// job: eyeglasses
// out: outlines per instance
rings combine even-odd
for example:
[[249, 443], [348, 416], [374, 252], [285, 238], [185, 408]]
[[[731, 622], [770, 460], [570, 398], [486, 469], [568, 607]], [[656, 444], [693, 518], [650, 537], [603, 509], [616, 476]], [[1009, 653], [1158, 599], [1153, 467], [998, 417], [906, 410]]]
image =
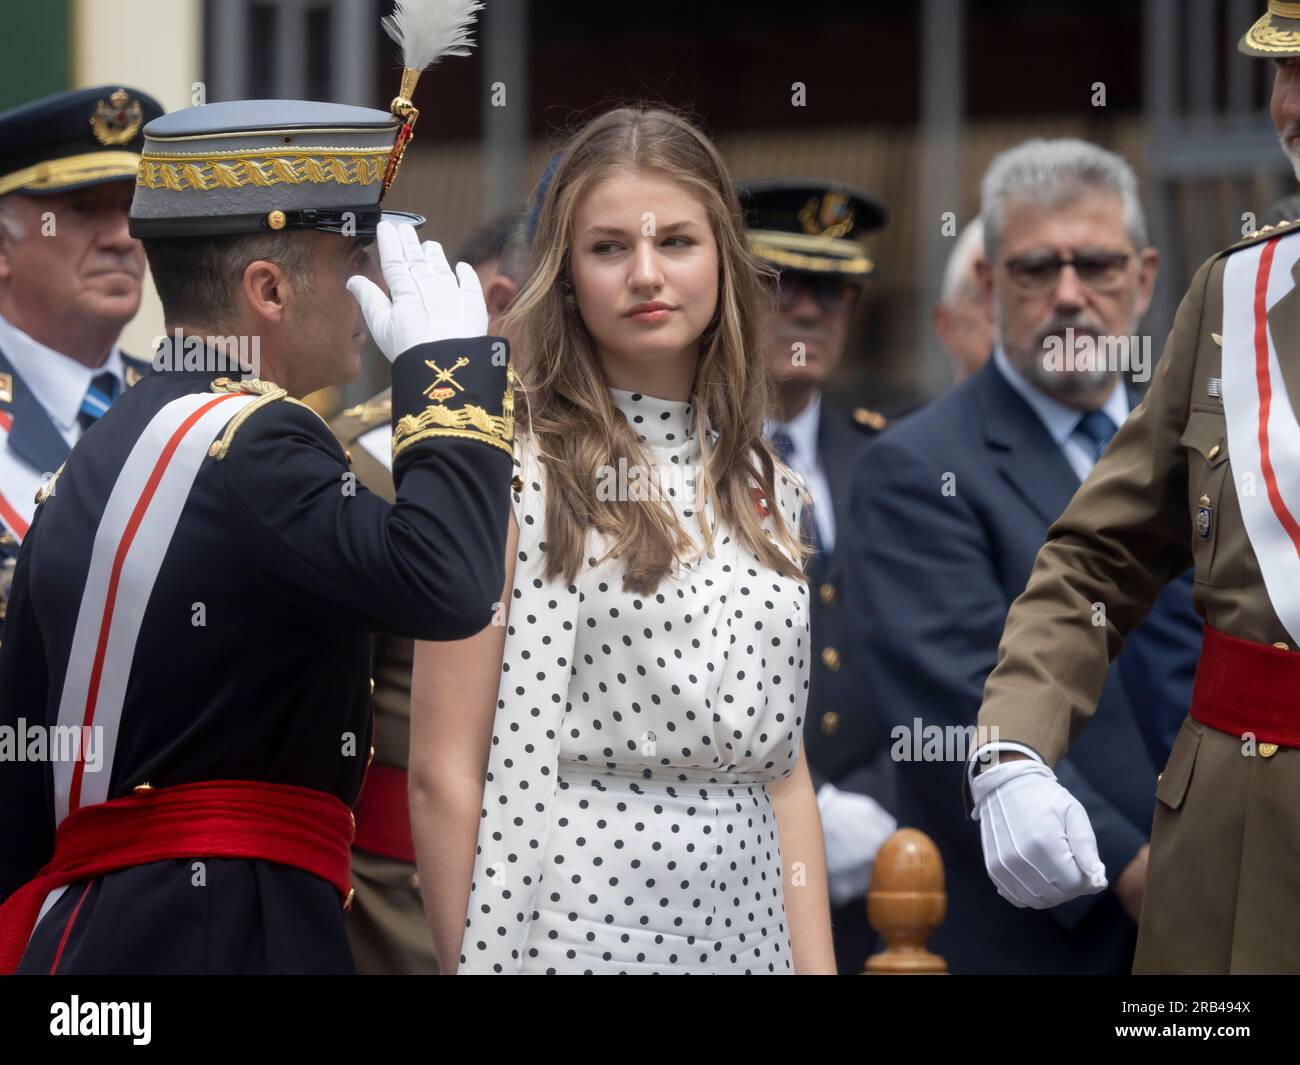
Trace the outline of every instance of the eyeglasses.
[[801, 300], [805, 292], [810, 294], [823, 313], [832, 314], [842, 309], [853, 284], [840, 277], [782, 270], [776, 283], [780, 310], [785, 313], [794, 308]]
[[1113, 291], [1123, 284], [1131, 255], [1123, 252], [1098, 252], [1079, 254], [1067, 259], [1055, 254], [1029, 254], [1007, 260], [1005, 265], [1012, 280], [1019, 289], [1028, 294], [1041, 294], [1056, 287], [1063, 267], [1068, 265], [1073, 267], [1080, 281], [1089, 288], [1102, 293]]

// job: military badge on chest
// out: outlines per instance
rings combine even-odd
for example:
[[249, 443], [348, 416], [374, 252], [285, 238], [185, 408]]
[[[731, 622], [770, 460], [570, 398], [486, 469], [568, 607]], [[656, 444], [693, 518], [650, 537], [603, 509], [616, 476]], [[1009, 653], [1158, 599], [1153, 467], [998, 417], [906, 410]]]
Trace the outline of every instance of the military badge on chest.
[[1207, 541], [1211, 538], [1213, 527], [1213, 510], [1210, 497], [1206, 495], [1202, 495], [1199, 500], [1196, 518], [1196, 530], [1202, 540]]

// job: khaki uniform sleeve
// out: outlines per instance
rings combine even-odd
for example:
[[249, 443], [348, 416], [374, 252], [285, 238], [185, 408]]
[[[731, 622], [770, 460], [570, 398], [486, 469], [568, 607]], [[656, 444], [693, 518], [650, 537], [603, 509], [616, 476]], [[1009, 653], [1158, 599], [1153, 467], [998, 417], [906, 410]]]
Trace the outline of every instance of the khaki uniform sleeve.
[[997, 665], [986, 682], [979, 724], [994, 729], [995, 738], [1028, 744], [1052, 765], [1065, 754], [1069, 743], [1095, 711], [1110, 661], [1120, 653], [1124, 636], [1143, 620], [1161, 588], [1192, 565], [1185, 450], [1179, 443], [1186, 427], [1199, 346], [1210, 341], [1208, 330], [1220, 328], [1222, 260], [1216, 257], [1201, 267], [1181, 304], [1147, 397], [1114, 437], [1107, 451], [1048, 534], [1026, 588], [1011, 607], [999, 647]]

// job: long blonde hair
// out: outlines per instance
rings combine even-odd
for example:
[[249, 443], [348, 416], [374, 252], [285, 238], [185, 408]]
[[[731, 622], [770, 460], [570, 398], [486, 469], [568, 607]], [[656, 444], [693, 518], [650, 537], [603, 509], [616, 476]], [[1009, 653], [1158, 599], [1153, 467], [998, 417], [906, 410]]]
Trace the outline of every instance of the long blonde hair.
[[[501, 330], [513, 330], [526, 357], [519, 369], [514, 409], [528, 411], [528, 425], [548, 474], [545, 577], [573, 582], [583, 563], [586, 530], [592, 527], [614, 539], [609, 555], [624, 560], [623, 590], [648, 595], [693, 546], [668, 505], [652, 500], [615, 501], [598, 498], [599, 470], [648, 465], [633, 429], [608, 393], [604, 373], [577, 305], [569, 272], [575, 212], [585, 193], [615, 173], [655, 171], [675, 179], [705, 207], [719, 252], [718, 308], [701, 336], [692, 403], [702, 462], [695, 485], [704, 550], [713, 552], [713, 538], [703, 503], [711, 499], [716, 514], [771, 570], [804, 581], [805, 574], [764, 532], [749, 485], [754, 478], [774, 517], [775, 537], [802, 563], [807, 550], [782, 518], [774, 489], [778, 468], [762, 433], [765, 418], [773, 408], [773, 388], [759, 340], [760, 301], [769, 298], [762, 276], [773, 272], [749, 251], [736, 189], [714, 144], [685, 118], [662, 108], [619, 107], [586, 122], [565, 144], [541, 204], [534, 238], [529, 280], [505, 316]], [[718, 431], [716, 443], [710, 439], [709, 426]]]

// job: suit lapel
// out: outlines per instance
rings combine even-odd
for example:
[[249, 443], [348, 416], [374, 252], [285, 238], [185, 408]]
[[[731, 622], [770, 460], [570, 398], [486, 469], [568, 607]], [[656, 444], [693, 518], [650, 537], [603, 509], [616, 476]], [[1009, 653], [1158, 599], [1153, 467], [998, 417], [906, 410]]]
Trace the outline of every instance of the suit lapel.
[[7, 440], [9, 449], [39, 472], [54, 472], [65, 461], [71, 449], [39, 401], [13, 369], [0, 351], [0, 371], [9, 374], [12, 379], [13, 398], [9, 406], [13, 421]]
[[981, 410], [986, 442], [994, 465], [1002, 476], [1048, 524], [1054, 522], [1064, 510], [1081, 482], [1037, 414], [1007, 382], [995, 363], [991, 360], [977, 375], [974, 391]]
[[859, 455], [865, 442], [851, 427], [841, 422], [844, 416], [830, 410], [823, 399], [819, 415], [817, 438], [818, 456], [824, 467], [832, 500], [836, 530], [836, 543], [840, 542], [838, 532], [847, 526], [853, 475]]
[[1277, 352], [1282, 376], [1287, 389], [1293, 413], [1300, 421], [1300, 259], [1292, 266], [1292, 276], [1296, 283], [1274, 306], [1268, 313], [1269, 329]]

